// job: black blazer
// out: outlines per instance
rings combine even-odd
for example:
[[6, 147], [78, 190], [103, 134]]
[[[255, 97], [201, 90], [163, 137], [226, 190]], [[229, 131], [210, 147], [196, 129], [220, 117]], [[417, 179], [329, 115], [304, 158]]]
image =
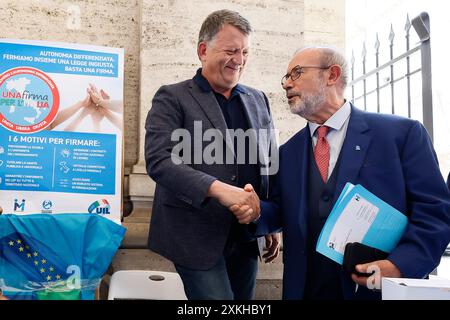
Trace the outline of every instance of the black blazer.
[[[151, 108], [146, 119], [145, 154], [147, 172], [156, 183], [149, 237], [149, 248], [177, 264], [193, 269], [208, 269], [215, 265], [222, 254], [229, 232], [232, 220], [232, 213], [215, 199], [205, 198], [212, 181], [218, 180], [233, 185], [237, 183], [237, 166], [232, 164], [181, 163], [176, 165], [172, 160], [171, 154], [180, 155], [177, 145], [179, 140], [171, 141], [171, 134], [177, 129], [184, 129], [177, 132], [178, 136], [190, 135], [185, 139], [191, 143], [192, 149], [188, 154], [184, 150], [183, 157], [194, 162], [195, 156], [195, 147], [202, 152], [212, 141], [202, 141], [201, 136], [194, 137], [195, 128], [203, 134], [206, 130], [214, 128], [221, 132], [222, 141], [234, 155], [234, 149], [227, 134], [227, 125], [213, 92], [203, 92], [194, 81], [190, 79], [173, 85], [162, 86], [154, 96]], [[267, 135], [256, 137], [258, 144], [259, 158], [267, 160], [260, 162], [261, 173], [261, 188], [259, 195], [263, 200], [268, 196], [268, 170], [276, 170], [277, 161], [269, 165], [267, 162], [271, 147], [273, 155], [278, 156], [268, 101], [263, 92], [244, 86], [246, 93], [239, 93], [245, 109], [250, 129], [266, 129]]]

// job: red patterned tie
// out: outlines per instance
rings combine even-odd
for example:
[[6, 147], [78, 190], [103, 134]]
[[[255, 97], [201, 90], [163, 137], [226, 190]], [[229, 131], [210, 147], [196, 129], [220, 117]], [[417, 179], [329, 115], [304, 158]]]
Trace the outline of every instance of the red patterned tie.
[[322, 178], [325, 183], [326, 183], [328, 176], [328, 172], [330, 153], [330, 149], [327, 139], [326, 141], [326, 136], [330, 128], [326, 126], [321, 126], [317, 128], [317, 133], [318, 137], [316, 145], [314, 149], [314, 157]]

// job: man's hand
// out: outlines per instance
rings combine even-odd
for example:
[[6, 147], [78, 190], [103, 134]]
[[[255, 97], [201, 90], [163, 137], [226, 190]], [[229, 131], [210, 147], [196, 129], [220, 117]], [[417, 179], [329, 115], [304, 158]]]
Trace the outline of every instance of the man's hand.
[[258, 196], [254, 190], [252, 184], [247, 184], [244, 188], [244, 192], [251, 196], [250, 201], [243, 204], [236, 203], [230, 206], [229, 205], [229, 210], [238, 218], [239, 223], [246, 224], [250, 223], [259, 218], [260, 214], [260, 201]]
[[269, 251], [263, 255], [263, 256], [265, 263], [269, 263], [276, 259], [279, 255], [280, 251], [280, 247], [281, 241], [280, 233], [273, 233], [275, 234], [266, 235], [265, 238], [266, 242], [266, 246], [265, 248]]
[[232, 211], [235, 215], [241, 224], [247, 224], [259, 217], [260, 209], [260, 203], [259, 198], [254, 191], [252, 186], [248, 183], [245, 187], [245, 190], [231, 185], [226, 184], [216, 180], [210, 187], [207, 194], [208, 196], [216, 198], [220, 203], [230, 209], [234, 205], [236, 205], [240, 208], [245, 206], [245, 210], [240, 210], [236, 212]]
[[2, 214], [3, 210], [1, 206], [0, 207], [0, 214]]
[[374, 277], [380, 277], [377, 279], [377, 283], [381, 283], [381, 277], [389, 277], [400, 278], [401, 274], [400, 270], [389, 260], [378, 260], [376, 261], [364, 264], [360, 264], [355, 267], [358, 272], [365, 273], [372, 273], [368, 271], [375, 271], [375, 274], [369, 277], [361, 277], [354, 274], [351, 275], [353, 281], [360, 285], [367, 286], [369, 278]]

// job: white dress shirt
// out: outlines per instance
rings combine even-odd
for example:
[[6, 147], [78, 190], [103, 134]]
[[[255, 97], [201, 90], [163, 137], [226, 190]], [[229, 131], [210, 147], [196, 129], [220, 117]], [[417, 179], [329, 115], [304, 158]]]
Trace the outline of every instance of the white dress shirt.
[[[341, 150], [346, 134], [349, 120], [351, 112], [351, 108], [350, 104], [347, 100], [343, 106], [336, 111], [323, 125], [330, 128], [328, 133], [326, 137], [330, 147], [330, 158], [328, 172], [328, 180], [331, 175], [335, 166]], [[312, 143], [313, 151], [317, 141], [317, 134], [316, 129], [322, 125], [308, 121]]]

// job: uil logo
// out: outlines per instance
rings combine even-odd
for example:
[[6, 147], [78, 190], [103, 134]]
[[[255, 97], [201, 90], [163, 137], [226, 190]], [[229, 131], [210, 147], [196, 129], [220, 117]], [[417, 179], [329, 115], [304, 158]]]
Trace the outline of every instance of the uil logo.
[[89, 213], [100, 214], [110, 214], [110, 206], [109, 202], [105, 199], [101, 199], [101, 200], [93, 202], [89, 207], [88, 210]]
[[19, 212], [24, 212], [25, 208], [25, 199], [22, 199], [21, 203], [19, 203], [18, 199], [15, 199], [14, 202], [14, 212], [21, 211]]

